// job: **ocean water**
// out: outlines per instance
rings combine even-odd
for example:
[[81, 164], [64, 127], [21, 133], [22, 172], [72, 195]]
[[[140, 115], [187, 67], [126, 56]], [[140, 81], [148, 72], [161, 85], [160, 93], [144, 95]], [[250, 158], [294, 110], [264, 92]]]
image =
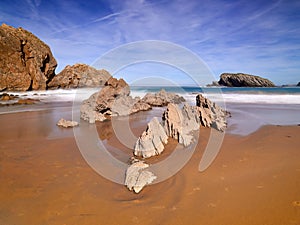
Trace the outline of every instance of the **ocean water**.
[[[231, 117], [228, 120], [228, 127], [227, 132], [234, 134], [245, 135], [249, 134], [257, 130], [263, 125], [295, 125], [300, 124], [300, 87], [254, 88], [236, 88], [222, 87], [223, 88], [214, 87], [140, 87], [135, 86], [131, 88], [131, 95], [134, 97], [138, 96], [142, 97], [149, 92], [156, 92], [162, 89], [182, 95], [190, 104], [195, 105], [196, 94], [200, 93], [221, 106], [231, 113]], [[10, 94], [15, 94], [22, 98], [27, 98], [40, 99], [40, 103], [34, 105], [24, 106], [4, 106], [0, 107], [0, 114], [24, 111], [45, 110], [44, 102], [73, 102], [78, 105], [85, 99], [98, 90], [97, 88], [90, 88], [88, 89], [58, 90], [23, 92], [10, 92]], [[0, 102], [0, 104], [6, 104], [6, 102]]]
[[138, 96], [142, 96], [149, 92], [156, 92], [162, 89], [180, 94], [191, 104], [195, 104], [196, 95], [200, 93], [221, 106], [231, 113], [231, 117], [228, 120], [228, 127], [227, 132], [239, 135], [247, 135], [255, 131], [264, 125], [295, 125], [300, 124], [300, 87], [286, 87], [264, 88], [238, 87], [234, 88], [228, 87], [152, 87], [133, 87], [132, 90], [133, 95]]

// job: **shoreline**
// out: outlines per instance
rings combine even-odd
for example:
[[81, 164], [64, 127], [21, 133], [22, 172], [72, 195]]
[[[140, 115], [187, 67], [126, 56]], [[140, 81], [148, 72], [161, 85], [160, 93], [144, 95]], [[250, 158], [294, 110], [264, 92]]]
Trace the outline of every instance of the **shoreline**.
[[[126, 187], [109, 181], [98, 174], [86, 163], [77, 147], [72, 129], [64, 129], [56, 126], [56, 122], [62, 117], [70, 119], [72, 115], [70, 108], [57, 108], [39, 111], [0, 115], [1, 125], [0, 169], [1, 173], [0, 182], [0, 222], [7, 224], [139, 224], [221, 224], [273, 224], [299, 224], [300, 206], [300, 169], [299, 164], [300, 126], [264, 126], [250, 135], [242, 136], [226, 133], [219, 153], [208, 169], [203, 172], [198, 171], [199, 163], [209, 137], [210, 129], [200, 128], [199, 141], [195, 152], [187, 164], [175, 175], [163, 182], [147, 186], [138, 194], [130, 193]], [[116, 140], [108, 123], [100, 125], [97, 123], [99, 138], [107, 139], [107, 143], [118, 149], [124, 148]], [[145, 125], [145, 121], [141, 122], [140, 118], [148, 115], [136, 115], [131, 129], [138, 134]], [[169, 155], [176, 144], [171, 142], [161, 156], [152, 158], [150, 163], [156, 163]], [[122, 149], [123, 154], [130, 154], [129, 149]], [[106, 125], [106, 134], [101, 127]]]

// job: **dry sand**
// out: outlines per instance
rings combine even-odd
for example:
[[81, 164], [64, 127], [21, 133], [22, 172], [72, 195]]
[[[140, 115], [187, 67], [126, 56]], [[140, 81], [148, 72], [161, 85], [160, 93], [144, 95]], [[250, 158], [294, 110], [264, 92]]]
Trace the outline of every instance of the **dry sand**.
[[[205, 172], [198, 172], [198, 166], [210, 134], [210, 129], [200, 129], [200, 141], [194, 154], [188, 164], [173, 177], [161, 183], [148, 186], [139, 194], [130, 193], [124, 186], [109, 181], [99, 175], [89, 167], [82, 157], [74, 139], [72, 129], [66, 129], [58, 127], [54, 124], [62, 117], [71, 119], [70, 109], [65, 108], [40, 111], [0, 115], [1, 128], [0, 147], [0, 225], [47, 224], [89, 225], [110, 224], [184, 224], [222, 224], [275, 225], [300, 224], [300, 126], [266, 126], [254, 133], [245, 137], [226, 134], [221, 150], [214, 162]], [[100, 138], [107, 139], [106, 144], [113, 147], [119, 148], [126, 153], [130, 153], [130, 149], [123, 148], [114, 135], [109, 123], [97, 124]], [[132, 123], [137, 134], [145, 127], [145, 123], [133, 119]], [[171, 141], [166, 151], [161, 157], [167, 157], [176, 143]]]

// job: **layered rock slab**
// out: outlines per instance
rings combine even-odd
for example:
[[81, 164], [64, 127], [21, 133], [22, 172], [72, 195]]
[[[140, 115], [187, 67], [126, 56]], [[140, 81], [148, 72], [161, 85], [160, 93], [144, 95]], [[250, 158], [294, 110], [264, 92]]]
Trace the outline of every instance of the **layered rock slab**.
[[157, 178], [151, 171], [150, 171], [146, 169], [150, 166], [142, 161], [136, 160], [127, 168], [125, 176], [125, 184], [130, 191], [135, 191], [133, 192], [138, 193], [143, 189], [145, 185], [150, 184]]
[[140, 156], [144, 158], [149, 158], [149, 157], [161, 154], [164, 149], [164, 144], [167, 144], [168, 140], [168, 137], [163, 127], [160, 123], [157, 117], [155, 117], [148, 123], [147, 128], [138, 139], [135, 145], [134, 150], [134, 155], [136, 156]]

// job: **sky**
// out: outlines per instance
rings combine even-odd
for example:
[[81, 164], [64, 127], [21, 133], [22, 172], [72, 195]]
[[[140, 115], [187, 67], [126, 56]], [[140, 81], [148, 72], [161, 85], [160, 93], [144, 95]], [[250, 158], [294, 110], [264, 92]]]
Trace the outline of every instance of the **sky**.
[[[151, 40], [161, 41], [182, 48], [198, 57], [202, 62], [202, 67], [207, 67], [211, 74], [211, 78], [204, 81], [208, 83], [214, 80], [218, 80], [220, 74], [224, 72], [242, 72], [261, 76], [269, 79], [278, 85], [285, 84], [294, 84], [300, 82], [300, 0], [240, 0], [236, 1], [224, 0], [158, 0], [154, 1], [146, 0], [113, 0], [109, 1], [93, 0], [85, 1], [63, 0], [0, 0], [0, 22], [16, 27], [22, 27], [30, 31], [50, 46], [52, 52], [58, 63], [56, 74], [67, 65], [72, 65], [76, 63], [85, 63], [91, 65], [96, 65], [97, 60], [115, 49], [121, 49], [120, 55], [115, 58], [120, 61], [128, 57], [125, 45], [136, 42]], [[122, 76], [132, 82], [140, 77], [151, 76], [154, 83], [156, 77], [164, 77], [169, 81], [183, 85], [193, 85], [193, 79], [176, 65], [171, 65], [164, 62], [142, 62], [123, 66], [123, 70], [116, 71], [115, 76]], [[176, 55], [172, 56], [184, 59], [184, 55]], [[96, 67], [102, 67], [98, 63]]]

